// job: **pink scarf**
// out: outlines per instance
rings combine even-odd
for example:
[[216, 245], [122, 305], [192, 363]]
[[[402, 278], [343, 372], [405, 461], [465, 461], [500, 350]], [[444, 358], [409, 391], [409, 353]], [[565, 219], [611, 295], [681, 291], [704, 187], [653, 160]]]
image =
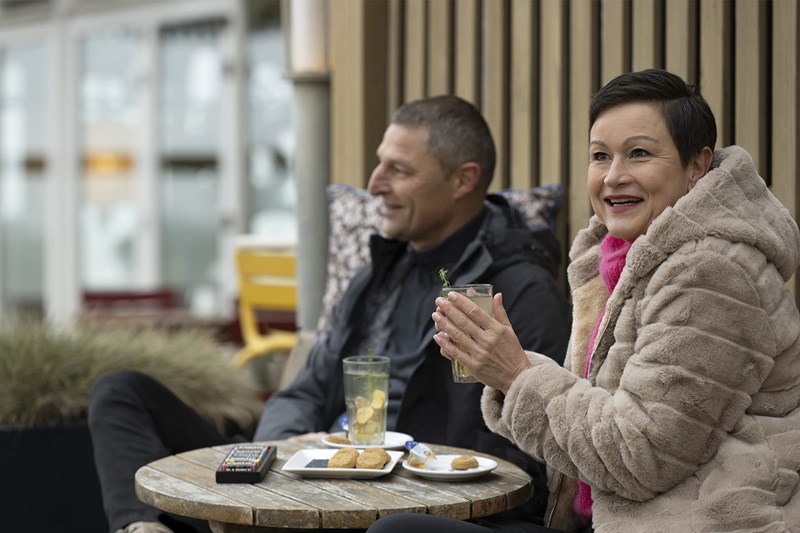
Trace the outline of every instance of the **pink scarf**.
[[[608, 234], [601, 243], [599, 273], [605, 284], [610, 295], [619, 281], [630, 245], [628, 242]], [[586, 521], [592, 516], [592, 504], [591, 487], [578, 479], [578, 492], [573, 503], [573, 510]], [[586, 362], [584, 370], [584, 378], [588, 378], [591, 358], [599, 329], [605, 314], [604, 308], [595, 327], [588, 345]]]

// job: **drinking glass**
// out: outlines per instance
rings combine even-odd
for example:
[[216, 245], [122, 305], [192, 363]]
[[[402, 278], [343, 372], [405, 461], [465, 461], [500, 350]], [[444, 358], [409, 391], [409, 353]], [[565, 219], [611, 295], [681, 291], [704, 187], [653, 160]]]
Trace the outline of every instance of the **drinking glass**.
[[[442, 288], [442, 296], [447, 298], [450, 293], [457, 292], [468, 298], [476, 304], [490, 316], [493, 316], [492, 306], [493, 288], [492, 284], [469, 284], [458, 286], [448, 286]], [[478, 381], [466, 367], [456, 360], [452, 360], [452, 370], [454, 383], [474, 383]]]
[[385, 437], [390, 359], [385, 356], [364, 355], [347, 357], [343, 361], [345, 401], [347, 410], [348, 422], [348, 438], [353, 444], [362, 445], [382, 445]]

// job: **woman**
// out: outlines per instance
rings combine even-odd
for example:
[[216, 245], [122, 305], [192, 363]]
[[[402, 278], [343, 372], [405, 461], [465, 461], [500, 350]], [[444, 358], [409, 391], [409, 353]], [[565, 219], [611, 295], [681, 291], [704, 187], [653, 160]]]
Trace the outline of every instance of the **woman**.
[[746, 151], [736, 146], [713, 152], [716, 135], [713, 113], [697, 90], [669, 72], [650, 70], [618, 76], [591, 99], [588, 186], [595, 215], [573, 243], [568, 271], [574, 307], [573, 331], [564, 369], [540, 354], [524, 353], [507, 321], [500, 294], [494, 296], [494, 320], [464, 298], [437, 299], [435, 339], [445, 357], [459, 359], [486, 385], [482, 406], [487, 425], [551, 468], [549, 507], [545, 525], [565, 532], [590, 523], [596, 531], [799, 531], [800, 523], [800, 314], [784, 285], [800, 264], [800, 234], [796, 222], [767, 188]]

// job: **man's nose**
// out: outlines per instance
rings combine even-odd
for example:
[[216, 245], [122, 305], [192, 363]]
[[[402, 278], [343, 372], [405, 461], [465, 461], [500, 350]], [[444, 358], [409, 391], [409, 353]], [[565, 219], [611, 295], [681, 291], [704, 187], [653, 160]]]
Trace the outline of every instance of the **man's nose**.
[[385, 193], [387, 189], [388, 180], [386, 179], [386, 175], [384, 167], [382, 164], [378, 164], [373, 171], [368, 182], [367, 190], [371, 195], [376, 196]]

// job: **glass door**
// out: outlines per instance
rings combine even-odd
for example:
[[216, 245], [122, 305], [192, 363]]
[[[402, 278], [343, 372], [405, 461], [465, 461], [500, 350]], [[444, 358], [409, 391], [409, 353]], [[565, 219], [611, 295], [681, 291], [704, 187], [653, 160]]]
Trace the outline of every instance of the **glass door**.
[[158, 192], [161, 226], [160, 241], [161, 269], [165, 284], [179, 293], [185, 305], [197, 315], [208, 315], [221, 312], [223, 304], [219, 276], [222, 257], [218, 237], [222, 227], [221, 206], [222, 181], [223, 117], [225, 106], [222, 89], [224, 70], [221, 40], [225, 25], [224, 21], [205, 21], [164, 27], [159, 31], [158, 58], [157, 138], [158, 142]]
[[237, 12], [238, 3], [208, 2], [205, 10], [195, 10], [189, 3], [163, 4], [146, 11], [103, 15], [76, 28], [78, 106], [76, 151], [79, 159], [78, 239], [81, 290], [85, 300], [89, 294], [106, 300], [113, 295], [137, 297], [167, 294], [178, 307], [200, 316], [230, 316], [234, 311], [224, 287], [235, 287], [235, 280], [224, 277], [226, 242], [243, 227], [222, 211], [239, 213], [243, 199], [230, 193], [243, 179], [231, 162], [243, 159], [230, 144], [231, 123], [240, 124], [235, 91], [223, 90], [241, 81], [230, 76], [231, 53], [225, 51], [232, 32], [243, 23]]
[[0, 45], [0, 314], [29, 313], [40, 315], [43, 311], [44, 263], [45, 187], [47, 172], [47, 134], [48, 101], [47, 88], [50, 84], [47, 73], [46, 46], [42, 43]]
[[278, 2], [263, 2], [258, 3], [259, 9], [251, 14], [247, 43], [248, 78], [247, 83], [247, 140], [246, 227], [248, 232], [277, 241], [297, 242], [296, 202], [296, 189], [292, 175], [294, 147], [293, 110], [293, 86], [284, 76], [285, 71], [283, 39]]
[[138, 204], [138, 193], [144, 177], [139, 147], [143, 128], [140, 86], [137, 68], [137, 51], [142, 44], [142, 32], [130, 28], [118, 27], [110, 29], [94, 31], [83, 36], [79, 42], [78, 142], [81, 203], [78, 215], [79, 224], [80, 272], [82, 288], [85, 292], [130, 291], [144, 288], [145, 281], [137, 267], [142, 251], [143, 232], [141, 215]]
[[233, 316], [236, 288], [232, 254], [237, 235], [251, 233], [292, 240], [296, 238], [294, 190], [291, 173], [293, 152], [291, 84], [283, 78], [280, 0], [167, 0], [153, 3], [122, 3], [54, 13], [43, 23], [0, 28], [0, 315], [21, 309], [41, 312], [60, 322], [76, 318], [90, 293], [171, 293], [182, 308], [196, 315]]

